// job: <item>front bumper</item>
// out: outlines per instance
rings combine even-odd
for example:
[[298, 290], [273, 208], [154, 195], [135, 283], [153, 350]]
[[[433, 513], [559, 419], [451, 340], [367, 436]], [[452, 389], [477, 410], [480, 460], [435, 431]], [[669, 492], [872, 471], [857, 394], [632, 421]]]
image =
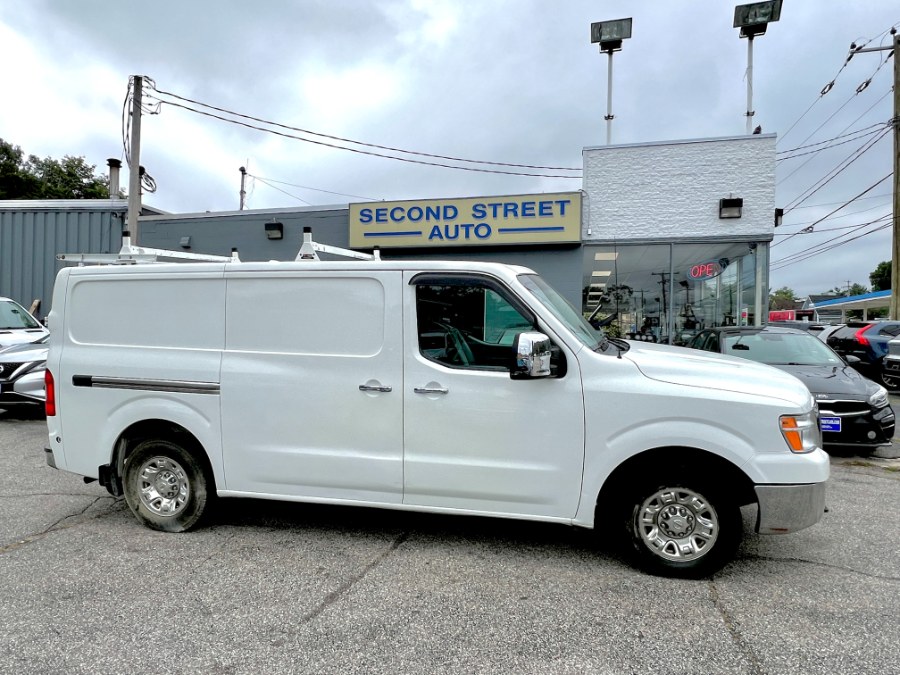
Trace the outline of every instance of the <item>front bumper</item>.
[[821, 519], [825, 509], [825, 482], [818, 483], [787, 485], [756, 485], [755, 490], [759, 506], [756, 531], [761, 534], [784, 534], [801, 530], [813, 525]]

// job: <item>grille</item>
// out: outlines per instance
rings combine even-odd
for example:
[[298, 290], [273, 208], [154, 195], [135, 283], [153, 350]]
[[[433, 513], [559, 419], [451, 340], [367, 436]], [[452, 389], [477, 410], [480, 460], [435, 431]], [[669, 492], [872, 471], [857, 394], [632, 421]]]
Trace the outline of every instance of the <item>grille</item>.
[[823, 400], [821, 399], [817, 401], [821, 415], [833, 414], [840, 416], [850, 416], [868, 414], [871, 410], [867, 402], [863, 401], [845, 400]]

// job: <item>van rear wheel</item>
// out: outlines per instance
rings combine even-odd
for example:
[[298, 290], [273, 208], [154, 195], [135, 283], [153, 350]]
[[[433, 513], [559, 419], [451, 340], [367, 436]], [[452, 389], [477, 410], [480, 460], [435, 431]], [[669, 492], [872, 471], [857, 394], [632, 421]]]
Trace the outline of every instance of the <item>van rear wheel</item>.
[[184, 532], [195, 526], [202, 516], [210, 499], [209, 488], [212, 483], [203, 467], [194, 456], [179, 444], [168, 440], [148, 440], [140, 443], [126, 460], [124, 475], [124, 495], [130, 510], [141, 523], [152, 529], [169, 532]]
[[633, 506], [629, 526], [629, 534], [640, 565], [647, 571], [657, 575], [687, 578], [701, 578], [713, 574], [733, 558], [741, 539], [743, 525], [739, 505], [710, 485], [691, 481], [647, 482], [634, 493]]

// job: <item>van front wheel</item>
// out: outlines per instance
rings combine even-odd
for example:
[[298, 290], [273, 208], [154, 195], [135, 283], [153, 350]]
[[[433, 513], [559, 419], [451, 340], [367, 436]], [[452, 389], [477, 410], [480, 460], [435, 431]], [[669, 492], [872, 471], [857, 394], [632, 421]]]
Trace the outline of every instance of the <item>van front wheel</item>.
[[131, 511], [140, 522], [149, 528], [169, 532], [183, 532], [192, 528], [201, 518], [208, 502], [208, 488], [211, 484], [204, 469], [190, 453], [178, 444], [167, 440], [148, 440], [140, 443], [126, 461], [124, 473], [124, 492], [126, 501]]
[[740, 541], [742, 530], [742, 520], [739, 507], [731, 500], [708, 485], [690, 486], [687, 481], [666, 484], [650, 483], [636, 493], [629, 527], [632, 543], [642, 567], [652, 573], [665, 576], [699, 578], [711, 575], [732, 559]]

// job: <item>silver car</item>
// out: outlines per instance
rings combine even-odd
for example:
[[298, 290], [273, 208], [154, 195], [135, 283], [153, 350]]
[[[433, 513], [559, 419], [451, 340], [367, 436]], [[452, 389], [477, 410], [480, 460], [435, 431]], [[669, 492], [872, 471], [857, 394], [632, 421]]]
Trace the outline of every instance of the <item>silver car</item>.
[[44, 378], [48, 348], [48, 335], [44, 335], [38, 342], [19, 344], [0, 350], [0, 409], [24, 405], [42, 405], [45, 398], [45, 387]]

